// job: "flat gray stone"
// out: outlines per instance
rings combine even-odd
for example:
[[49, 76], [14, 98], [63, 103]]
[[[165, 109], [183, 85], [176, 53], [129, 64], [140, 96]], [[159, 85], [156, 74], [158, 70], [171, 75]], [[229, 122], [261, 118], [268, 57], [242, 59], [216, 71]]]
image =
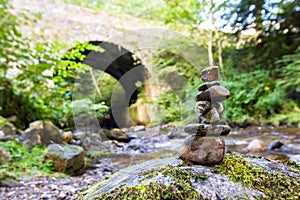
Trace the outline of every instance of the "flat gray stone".
[[211, 108], [208, 112], [203, 115], [201, 123], [209, 124], [212, 123], [216, 123], [220, 121], [221, 120], [220, 117], [219, 113], [218, 113], [216, 108], [212, 107], [214, 108]]
[[198, 91], [203, 91], [213, 86], [220, 86], [220, 82], [218, 81], [213, 81], [211, 82], [206, 82], [200, 85], [199, 84]]
[[226, 125], [219, 125], [201, 124], [190, 124], [186, 126], [185, 125], [184, 131], [193, 135], [204, 136], [224, 136], [229, 134], [231, 130], [230, 126]]
[[220, 86], [212, 86], [212, 87], [204, 91], [197, 94], [196, 97], [196, 101], [208, 101], [213, 102], [213, 103], [222, 101], [226, 99], [230, 96], [230, 91], [224, 87]]

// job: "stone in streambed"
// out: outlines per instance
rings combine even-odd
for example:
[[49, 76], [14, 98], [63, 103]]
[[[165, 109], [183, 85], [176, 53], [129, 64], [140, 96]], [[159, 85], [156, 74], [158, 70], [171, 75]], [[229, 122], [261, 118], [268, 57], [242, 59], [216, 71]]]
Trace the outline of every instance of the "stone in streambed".
[[202, 116], [202, 120], [201, 123], [207, 124], [219, 122], [220, 121], [220, 117], [219, 113], [218, 113], [216, 108], [212, 107], [214, 108], [212, 108], [206, 113]]
[[211, 103], [208, 101], [200, 101], [196, 102], [196, 104], [195, 111], [199, 113], [203, 113], [202, 114], [207, 112], [211, 107]]
[[203, 137], [195, 136], [197, 137], [192, 137], [187, 140], [184, 145], [180, 157], [183, 160], [197, 164], [204, 165], [214, 165], [219, 163], [223, 160], [225, 149], [225, 143], [223, 138], [219, 137]]
[[210, 82], [206, 82], [200, 85], [199, 84], [198, 91], [204, 91], [209, 88], [213, 86], [220, 86], [220, 82], [218, 81], [214, 81]]
[[52, 160], [53, 162], [53, 170], [57, 172], [66, 173], [72, 175], [79, 175], [83, 173], [84, 171], [84, 166], [85, 162], [84, 157], [84, 152], [82, 147], [77, 146], [73, 145], [57, 144], [52, 144], [48, 146], [47, 152], [45, 156], [45, 160]]
[[218, 80], [218, 67], [216, 66], [210, 66], [212, 67], [205, 68], [205, 69], [201, 71], [201, 75], [203, 82], [207, 82], [216, 81]]
[[200, 124], [190, 124], [186, 126], [185, 125], [184, 131], [188, 133], [200, 136], [216, 136], [223, 135], [221, 136], [228, 135], [231, 130], [231, 128], [227, 125], [218, 125]]
[[212, 87], [204, 91], [197, 94], [196, 97], [196, 101], [206, 101], [217, 102], [222, 101], [226, 99], [230, 96], [230, 91], [227, 89], [221, 86], [212, 86]]

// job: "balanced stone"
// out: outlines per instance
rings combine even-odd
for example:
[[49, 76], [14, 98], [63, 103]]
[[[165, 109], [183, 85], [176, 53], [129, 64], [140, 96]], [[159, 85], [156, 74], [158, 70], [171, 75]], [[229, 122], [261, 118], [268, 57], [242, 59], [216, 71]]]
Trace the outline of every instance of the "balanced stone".
[[218, 113], [222, 113], [224, 111], [224, 107], [222, 103], [218, 102], [214, 102], [212, 105], [212, 107], [215, 107]]
[[221, 86], [211, 86], [213, 87], [209, 88], [206, 90], [197, 94], [196, 97], [196, 101], [205, 101], [217, 102], [222, 101], [229, 97], [230, 95], [230, 91], [227, 89]]
[[231, 128], [227, 125], [220, 125], [200, 124], [190, 124], [186, 126], [185, 125], [184, 131], [191, 134], [199, 136], [220, 136], [228, 135], [231, 130]]
[[201, 74], [203, 82], [207, 82], [216, 81], [218, 80], [218, 67], [216, 66], [210, 66], [212, 67], [205, 68], [205, 69], [201, 71]]
[[225, 143], [223, 138], [219, 137], [202, 137], [196, 136], [188, 139], [185, 143], [181, 152], [180, 157], [183, 160], [197, 164], [204, 165], [212, 165], [220, 163], [223, 159], [225, 150]]
[[220, 86], [220, 82], [218, 81], [213, 81], [211, 82], [206, 82], [200, 85], [199, 84], [198, 91], [203, 91], [213, 86]]
[[203, 115], [202, 123], [208, 124], [213, 123], [215, 123], [220, 121], [220, 117], [219, 113], [218, 113], [216, 108], [212, 107], [214, 108], [211, 108], [208, 112]]
[[203, 113], [202, 114], [208, 111], [211, 107], [211, 103], [208, 101], [200, 101], [196, 102], [196, 104], [195, 111], [199, 113]]

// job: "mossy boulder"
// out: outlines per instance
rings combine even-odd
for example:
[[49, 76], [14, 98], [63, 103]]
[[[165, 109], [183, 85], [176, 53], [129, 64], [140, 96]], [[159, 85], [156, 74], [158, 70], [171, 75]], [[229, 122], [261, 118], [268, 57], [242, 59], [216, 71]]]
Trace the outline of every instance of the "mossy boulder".
[[23, 185], [21, 184], [17, 181], [17, 180], [16, 176], [13, 174], [4, 169], [0, 169], [0, 187], [18, 187]]
[[187, 166], [176, 157], [148, 161], [134, 166], [129, 167], [117, 173], [110, 178], [94, 185], [78, 196], [77, 199], [86, 200], [109, 199], [208, 199], [300, 199], [300, 166], [294, 163], [281, 163], [269, 161], [262, 158], [248, 156], [235, 153], [228, 153], [221, 164], [210, 167], [197, 165]]
[[11, 135], [15, 135], [17, 130], [16, 130], [15, 126], [11, 123], [5, 118], [1, 116], [0, 117], [0, 131], [3, 132], [4, 136]]

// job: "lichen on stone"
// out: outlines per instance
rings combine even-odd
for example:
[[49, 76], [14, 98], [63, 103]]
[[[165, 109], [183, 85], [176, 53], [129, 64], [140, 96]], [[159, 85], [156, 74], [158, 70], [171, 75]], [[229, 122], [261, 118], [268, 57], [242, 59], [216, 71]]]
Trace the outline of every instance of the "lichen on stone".
[[[241, 154], [233, 153], [227, 153], [224, 158], [223, 162], [219, 165], [213, 166], [217, 171], [222, 174], [226, 174], [230, 179], [230, 180], [238, 182], [247, 187], [249, 187], [264, 193], [266, 199], [300, 199], [300, 181], [297, 177], [292, 177], [282, 173], [282, 171], [277, 170], [272, 173], [261, 167], [255, 167], [252, 163], [247, 160], [247, 156], [242, 156]], [[300, 167], [294, 165], [291, 171], [298, 171]], [[275, 165], [278, 163], [273, 163], [271, 164]]]

